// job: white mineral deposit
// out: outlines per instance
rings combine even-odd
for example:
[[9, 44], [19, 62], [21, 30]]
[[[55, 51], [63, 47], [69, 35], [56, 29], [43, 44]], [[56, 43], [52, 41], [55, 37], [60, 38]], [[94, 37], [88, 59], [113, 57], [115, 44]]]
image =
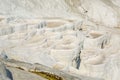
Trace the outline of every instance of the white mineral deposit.
[[120, 34], [120, 0], [0, 0], [0, 80], [120, 80]]

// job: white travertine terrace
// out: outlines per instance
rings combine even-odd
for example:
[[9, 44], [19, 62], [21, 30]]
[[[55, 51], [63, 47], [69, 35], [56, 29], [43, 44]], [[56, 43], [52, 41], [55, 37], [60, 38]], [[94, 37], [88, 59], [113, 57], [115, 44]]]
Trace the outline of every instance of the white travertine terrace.
[[[10, 0], [12, 1], [6, 0], [0, 0], [0, 54], [0, 58], [7, 59], [12, 59], [24, 62], [33, 64], [38, 63], [51, 68], [74, 74], [78, 76], [80, 75], [98, 78], [106, 80], [120, 80], [120, 38], [120, 4], [119, 6], [120, 0]], [[5, 67], [0, 64], [0, 80], [1, 80], [1, 72], [2, 68], [4, 68], [3, 72], [5, 72]], [[3, 76], [7, 74], [2, 74]]]
[[[2, 31], [0, 38], [1, 46], [0, 44], [1, 56], [2, 58], [6, 58], [13, 59], [29, 63], [37, 63], [53, 68], [65, 71], [68, 71], [75, 74], [86, 75], [92, 77], [103, 78], [106, 80], [115, 80], [108, 76], [114, 75], [112, 73], [110, 74], [106, 74], [111, 72], [109, 72], [108, 68], [113, 64], [117, 65], [110, 59], [115, 59], [111, 56], [116, 56], [116, 58], [118, 57], [119, 53], [119, 43], [118, 45], [119, 39], [119, 34], [117, 33], [110, 32], [109, 33], [109, 29], [108, 29], [103, 26], [106, 30], [107, 31], [102, 30], [90, 29], [86, 27], [88, 29], [84, 30], [80, 30], [76, 29], [78, 22], [77, 23], [73, 22], [67, 22], [65, 21], [62, 25], [60, 20], [59, 22], [58, 20], [56, 24], [53, 25], [56, 25], [60, 23], [61, 25], [54, 27], [49, 28], [46, 23], [51, 21], [43, 20], [39, 19], [39, 21], [35, 19], [36, 20], [30, 20], [35, 23], [31, 25], [30, 21], [27, 22], [23, 22], [19, 23], [20, 21], [14, 23], [10, 23], [5, 27], [1, 27], [1, 31]], [[115, 76], [120, 77], [116, 75], [112, 77], [117, 77]], [[54, 20], [50, 22], [54, 23]], [[117, 42], [113, 41], [116, 40]], [[24, 18], [23, 21], [25, 21]], [[25, 23], [24, 24], [24, 25], [21, 24]], [[2, 24], [1, 24], [1, 25], [5, 26]], [[117, 66], [116, 69], [118, 69]], [[111, 61], [113, 62], [108, 62]], [[92, 72], [93, 74], [90, 73]]]

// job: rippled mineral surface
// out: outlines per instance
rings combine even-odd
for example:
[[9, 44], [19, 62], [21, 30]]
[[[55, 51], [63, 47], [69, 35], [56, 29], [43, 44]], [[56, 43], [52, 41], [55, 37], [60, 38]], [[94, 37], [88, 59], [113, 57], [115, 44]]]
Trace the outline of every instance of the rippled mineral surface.
[[120, 80], [120, 34], [120, 0], [0, 0], [0, 80]]

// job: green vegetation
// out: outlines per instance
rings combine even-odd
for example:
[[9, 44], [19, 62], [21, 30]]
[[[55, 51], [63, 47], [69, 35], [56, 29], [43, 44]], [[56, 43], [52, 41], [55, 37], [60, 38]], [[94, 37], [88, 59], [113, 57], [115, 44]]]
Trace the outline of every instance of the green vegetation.
[[31, 72], [36, 74], [49, 80], [64, 80], [62, 78], [56, 75], [45, 72], [35, 72], [33, 71]]
[[[58, 76], [57, 75], [46, 72], [40, 72], [32, 71], [28, 71], [35, 74], [36, 74], [49, 80], [63, 80], [63, 78]], [[17, 69], [24, 70], [24, 69], [20, 67], [16, 67]]]

